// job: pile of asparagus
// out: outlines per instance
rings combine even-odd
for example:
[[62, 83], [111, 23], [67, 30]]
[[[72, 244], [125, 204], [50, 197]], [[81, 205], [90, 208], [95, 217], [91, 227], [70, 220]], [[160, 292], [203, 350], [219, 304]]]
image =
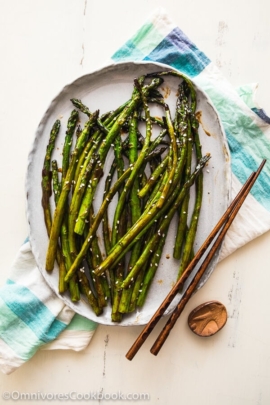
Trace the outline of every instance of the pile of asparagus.
[[[42, 173], [42, 203], [49, 242], [46, 260], [46, 271], [52, 272], [56, 259], [59, 269], [59, 293], [69, 292], [71, 300], [75, 302], [82, 298], [86, 299], [96, 315], [101, 315], [104, 307], [111, 304], [111, 318], [113, 322], [120, 322], [124, 314], [143, 306], [150, 286], [157, 270], [172, 219], [178, 216], [178, 225], [172, 254], [179, 262], [179, 278], [191, 260], [201, 206], [203, 189], [203, 168], [211, 155], [202, 157], [196, 115], [196, 92], [191, 81], [180, 73], [168, 71], [148, 74], [135, 79], [131, 98], [115, 110], [99, 116], [99, 111], [92, 112], [78, 99], [70, 100], [75, 107], [68, 121], [60, 168], [52, 156], [61, 122], [57, 119], [51, 131]], [[176, 76], [179, 83], [176, 98], [176, 110], [173, 118], [160, 88], [168, 75]], [[190, 207], [190, 188], [195, 183], [195, 201], [188, 224], [188, 211]], [[103, 200], [98, 209], [94, 208], [95, 193], [103, 193]], [[162, 118], [152, 115], [150, 109], [153, 104], [162, 109]], [[109, 170], [104, 169], [109, 153], [113, 148], [114, 158]], [[117, 197], [112, 220], [108, 212], [109, 204]], [[87, 119], [82, 129], [79, 124], [79, 113], [85, 114]], [[100, 179], [106, 175], [104, 190], [100, 191]], [[153, 139], [153, 127], [159, 128], [159, 134]], [[54, 214], [50, 198], [53, 193], [54, 199]], [[96, 231], [102, 229], [102, 240]]]

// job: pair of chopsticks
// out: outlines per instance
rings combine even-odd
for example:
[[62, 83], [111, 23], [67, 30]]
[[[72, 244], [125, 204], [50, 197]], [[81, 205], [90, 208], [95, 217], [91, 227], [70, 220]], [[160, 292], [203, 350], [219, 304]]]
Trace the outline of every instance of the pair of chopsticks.
[[[203, 256], [207, 250], [209, 251], [202, 263], [193, 276], [189, 284], [176, 307], [150, 350], [152, 354], [157, 355], [165, 342], [177, 320], [182, 312], [201, 279], [230, 226], [252, 187], [257, 179], [266, 162], [265, 158], [256, 171], [252, 173], [214, 228], [200, 248], [188, 266], [183, 274], [179, 279], [138, 337], [125, 356], [131, 361], [136, 354], [156, 325], [191, 273]], [[210, 249], [209, 248], [212, 242], [213, 243]]]

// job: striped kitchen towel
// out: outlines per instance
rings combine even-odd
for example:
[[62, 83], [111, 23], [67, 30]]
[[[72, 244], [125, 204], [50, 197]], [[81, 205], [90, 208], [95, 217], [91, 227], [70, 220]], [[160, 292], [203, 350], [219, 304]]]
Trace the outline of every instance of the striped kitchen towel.
[[[208, 95], [218, 111], [226, 133], [231, 153], [233, 178], [231, 182], [234, 196], [249, 175], [251, 170], [255, 170], [264, 158], [269, 160], [227, 235], [220, 258], [223, 258], [241, 246], [270, 229], [270, 133], [269, 118], [256, 104], [253, 97], [255, 85], [244, 86], [235, 90], [208, 57], [171, 21], [164, 10], [157, 10], [145, 25], [112, 56], [113, 62], [132, 60], [149, 60], [164, 63], [178, 69], [193, 79]], [[97, 324], [81, 317], [65, 306], [63, 302], [52, 293], [39, 272], [32, 254], [28, 240], [21, 248], [11, 270], [10, 278], [0, 290], [0, 369], [8, 375], [33, 356], [39, 348], [81, 350], [87, 346], [95, 331]]]
[[89, 343], [97, 326], [96, 323], [76, 314], [59, 299], [47, 285], [36, 264], [28, 239], [21, 247], [11, 267], [10, 275], [4, 286], [0, 288], [0, 370], [6, 374], [10, 374], [34, 355], [38, 349], [60, 349], [83, 350]]

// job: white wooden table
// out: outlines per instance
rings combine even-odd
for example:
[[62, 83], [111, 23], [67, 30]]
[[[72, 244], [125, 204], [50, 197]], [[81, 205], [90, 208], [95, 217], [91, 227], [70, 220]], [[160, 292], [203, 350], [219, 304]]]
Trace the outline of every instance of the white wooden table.
[[[0, 375], [0, 394], [5, 391], [56, 393], [78, 392], [77, 401], [71, 398], [69, 402], [82, 403], [81, 395], [90, 391], [94, 392], [135, 394], [134, 399], [141, 393], [148, 393], [149, 401], [135, 401], [154, 404], [213, 405], [268, 405], [270, 401], [270, 346], [269, 291], [270, 233], [268, 232], [239, 250], [219, 264], [207, 284], [192, 298], [159, 355], [155, 357], [148, 351], [164, 324], [163, 320], [131, 363], [126, 359], [125, 354], [139, 333], [142, 327], [123, 328], [99, 326], [88, 348], [79, 354], [69, 351], [40, 351], [26, 364], [10, 376]], [[107, 62], [112, 54], [140, 27], [155, 8], [164, 5], [162, 1], [154, 0], [129, 2], [122, 0], [106, 1], [76, 0], [14, 0], [10, 2], [1, 0], [0, 27], [0, 89], [1, 154], [0, 165], [1, 187], [0, 210], [1, 235], [0, 280], [2, 285], [9, 273], [9, 267], [28, 231], [25, 216], [25, 198], [24, 183], [28, 153], [38, 123], [51, 100], [65, 84]], [[166, 0], [166, 9], [177, 24], [220, 68], [233, 85], [255, 82], [259, 83], [258, 100], [268, 113], [270, 109], [269, 93], [270, 31], [269, 17], [270, 7], [268, 0], [218, 2], [211, 0], [200, 1]], [[212, 299], [220, 300], [228, 310], [228, 321], [223, 331], [208, 339], [203, 339], [192, 334], [187, 325], [187, 315], [195, 306]], [[54, 400], [41, 402], [59, 404], [66, 401]], [[125, 402], [120, 398], [113, 403]], [[40, 401], [30, 401], [34, 405]]]

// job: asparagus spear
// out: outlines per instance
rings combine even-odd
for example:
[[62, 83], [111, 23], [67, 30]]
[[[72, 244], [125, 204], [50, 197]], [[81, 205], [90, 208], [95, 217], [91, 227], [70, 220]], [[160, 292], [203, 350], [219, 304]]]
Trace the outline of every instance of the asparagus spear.
[[[57, 206], [61, 190], [61, 185], [59, 181], [58, 174], [58, 165], [56, 160], [53, 160], [51, 164], [52, 166], [52, 178], [53, 190], [55, 203]], [[64, 293], [67, 289], [67, 284], [65, 281], [66, 269], [65, 265], [62, 265], [62, 264], [62, 259], [64, 263], [64, 258], [62, 253], [61, 251], [61, 255], [62, 257], [61, 264], [59, 267], [59, 276], [58, 287], [59, 293]]]
[[155, 250], [154, 254], [153, 254], [148, 267], [145, 273], [143, 281], [139, 291], [139, 293], [137, 301], [137, 305], [138, 307], [142, 307], [144, 305], [146, 298], [148, 292], [153, 279], [158, 268], [159, 263], [161, 258], [162, 252], [166, 239], [166, 238], [168, 231], [168, 226], [160, 236], [160, 238], [157, 242], [157, 246]]
[[[184, 137], [187, 145], [186, 146], [185, 176], [184, 179], [187, 179], [190, 174], [191, 169], [192, 151], [192, 140], [190, 117], [190, 111], [188, 99], [187, 95], [184, 89], [185, 82], [182, 82], [179, 86], [179, 96], [177, 100], [175, 123], [175, 129], [179, 136], [179, 140], [183, 142]], [[187, 227], [188, 210], [189, 202], [189, 194], [188, 192], [180, 208], [178, 224], [173, 254], [174, 258], [178, 259], [180, 260], [182, 253], [182, 247]]]
[[[97, 298], [99, 306], [104, 308], [107, 304], [107, 300], [110, 295], [109, 289], [107, 281], [106, 274], [101, 276], [97, 276], [93, 275], [92, 279], [97, 294]], [[102, 260], [102, 256], [98, 241], [98, 236], [94, 235], [92, 239], [91, 248], [90, 247], [89, 257], [91, 264], [91, 269], [97, 267]], [[89, 228], [92, 225], [94, 216], [94, 211], [93, 207], [91, 207], [89, 219]]]
[[[114, 273], [113, 297], [112, 306], [111, 318], [113, 322], [120, 322], [122, 318], [122, 314], [118, 311], [119, 304], [121, 297], [121, 292], [118, 290], [117, 285], [122, 282], [124, 274], [125, 268], [125, 258], [122, 258], [118, 263], [116, 267], [113, 269]], [[114, 217], [114, 221], [111, 236], [111, 242], [112, 246], [124, 235], [126, 228], [126, 212], [124, 212], [122, 216], [116, 222]], [[122, 148], [120, 134], [115, 138], [114, 149], [115, 158], [118, 180], [123, 175], [124, 171], [124, 161], [122, 155]], [[126, 185], [122, 185], [118, 192], [119, 195], [121, 196], [126, 188]]]
[[[137, 172], [138, 172], [141, 166], [138, 162], [146, 153], [147, 145], [150, 141], [150, 137], [148, 136], [149, 127], [147, 133], [147, 138], [142, 150], [138, 159], [138, 141], [137, 137], [138, 125], [138, 115], [136, 111], [135, 111], [132, 118], [130, 122], [129, 136], [130, 144], [129, 157], [130, 167], [132, 167], [132, 172], [133, 176], [137, 165]], [[141, 214], [141, 201], [138, 195], [139, 183], [139, 179], [137, 173], [132, 181], [131, 179], [130, 201], [131, 215], [131, 225], [133, 225], [139, 218]], [[130, 302], [132, 295], [132, 289], [125, 289], [122, 293], [119, 305], [119, 312], [124, 313], [129, 312], [129, 308]], [[132, 269], [140, 256], [141, 248], [141, 241], [138, 241], [134, 246], [132, 250], [128, 266], [128, 272], [132, 271]], [[147, 110], [145, 117], [149, 120], [149, 115]], [[128, 182], [131, 178], [131, 175], [126, 184], [126, 189]], [[146, 121], [148, 127], [150, 121]]]
[[[187, 232], [185, 245], [184, 247], [182, 259], [179, 270], [178, 277], [180, 277], [184, 271], [188, 264], [191, 256], [197, 228], [200, 214], [202, 201], [203, 191], [203, 175], [202, 171], [196, 180], [196, 196], [194, 209], [193, 214], [191, 220], [190, 226]], [[198, 123], [194, 114], [193, 117], [192, 124], [195, 141], [195, 146], [196, 154], [198, 161], [201, 157], [201, 146], [199, 137], [198, 132]]]
[[67, 171], [69, 164], [70, 152], [72, 144], [72, 140], [79, 115], [77, 111], [73, 109], [70, 116], [68, 121], [66, 134], [63, 148], [62, 169], [62, 184], [63, 184]]
[[50, 197], [52, 192], [51, 187], [51, 161], [52, 153], [55, 147], [55, 142], [61, 126], [60, 120], [56, 120], [52, 128], [49, 139], [49, 142], [47, 146], [44, 161], [42, 173], [42, 205], [44, 213], [44, 219], [48, 234], [50, 234], [52, 221], [51, 217], [50, 202]]
[[97, 316], [101, 315], [103, 311], [103, 310], [98, 304], [98, 302], [96, 298], [92, 292], [90, 287], [89, 282], [84, 272], [85, 271], [80, 271], [79, 280], [80, 285], [83, 293], [87, 299], [87, 300], [91, 307], [94, 311]]
[[[42, 204], [44, 212], [45, 223], [47, 230], [48, 236], [50, 235], [52, 226], [52, 222], [50, 208], [50, 204], [49, 199], [51, 195], [51, 177], [50, 166], [52, 153], [54, 149], [55, 145], [55, 141], [60, 129], [60, 122], [61, 121], [57, 120], [54, 125], [51, 131], [49, 143], [47, 147], [42, 173]], [[66, 272], [66, 268], [64, 259], [63, 254], [57, 242], [56, 249], [56, 257], [59, 268], [60, 275], [59, 282], [59, 292], [62, 293], [66, 290], [66, 283], [64, 279]], [[57, 193], [54, 194], [57, 195], [56, 202], [58, 202], [58, 191], [60, 190], [60, 186], [56, 184], [56, 173], [54, 167], [55, 192], [57, 189]], [[75, 300], [79, 299], [76, 289], [71, 293], [71, 297]]]

